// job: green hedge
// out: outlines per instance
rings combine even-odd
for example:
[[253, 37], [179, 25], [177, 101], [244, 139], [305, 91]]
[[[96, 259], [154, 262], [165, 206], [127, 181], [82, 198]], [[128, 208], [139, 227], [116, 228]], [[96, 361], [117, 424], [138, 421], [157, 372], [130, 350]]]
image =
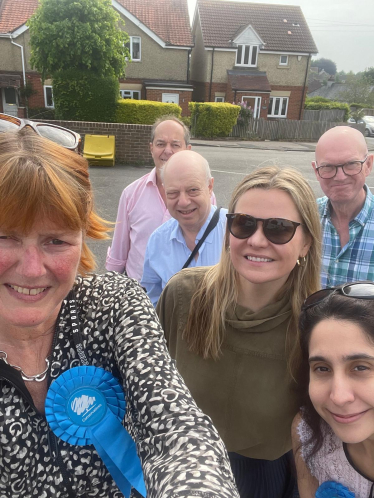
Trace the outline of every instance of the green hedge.
[[118, 78], [111, 76], [100, 77], [95, 75], [88, 71], [80, 71], [72, 68], [71, 70], [61, 71], [53, 75], [53, 92], [55, 107], [55, 113], [56, 119], [69, 120], [105, 122], [114, 122], [119, 91], [119, 85]]
[[160, 117], [167, 115], [174, 115], [179, 118], [181, 117], [181, 108], [178, 104], [156, 102], [156, 101], [125, 99], [120, 99], [117, 103], [115, 122], [131, 124], [152, 124]]
[[216, 103], [208, 102], [204, 103], [190, 102], [189, 107], [191, 114], [192, 129], [194, 136], [208, 138], [228, 136], [236, 123], [240, 110], [240, 106], [227, 103]]
[[324, 97], [318, 96], [314, 96], [316, 97], [307, 97], [306, 99], [306, 103], [317, 102], [332, 102], [331, 100]]
[[348, 104], [339, 102], [332, 101], [324, 102], [311, 102], [310, 99], [306, 99], [304, 109], [309, 110], [316, 110], [341, 109], [345, 110], [344, 122], [345, 121], [347, 121], [349, 117], [350, 111], [350, 107]]

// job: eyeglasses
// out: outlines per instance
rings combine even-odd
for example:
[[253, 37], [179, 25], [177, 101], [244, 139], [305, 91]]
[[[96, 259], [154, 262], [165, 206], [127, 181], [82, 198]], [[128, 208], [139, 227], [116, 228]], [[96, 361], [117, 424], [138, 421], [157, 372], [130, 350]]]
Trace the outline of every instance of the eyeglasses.
[[342, 168], [343, 172], [348, 176], [354, 176], [358, 174], [362, 171], [362, 167], [368, 157], [368, 154], [363, 161], [358, 161], [360, 160], [348, 162], [340, 165], [331, 165], [329, 164], [316, 167], [319, 176], [324, 179], [331, 179], [335, 177], [337, 173], [338, 168]]
[[341, 286], [323, 289], [316, 292], [310, 295], [304, 302], [301, 309], [303, 311], [316, 305], [320, 303], [330, 295], [334, 293], [338, 293], [351, 298], [359, 299], [374, 300], [374, 282], [356, 282], [352, 283], [348, 283]]
[[68, 149], [78, 152], [80, 151], [81, 139], [80, 135], [68, 129], [52, 124], [35, 122], [30, 120], [17, 118], [6, 114], [0, 113], [0, 132], [8, 132], [17, 131], [27, 126], [33, 129], [37, 134], [54, 142]]
[[296, 222], [281, 218], [270, 218], [268, 219], [256, 218], [250, 215], [238, 213], [230, 213], [226, 214], [229, 232], [235, 237], [239, 239], [245, 239], [251, 237], [256, 232], [258, 221], [261, 221], [264, 235], [271, 242], [279, 245], [288, 243], [294, 236], [298, 226], [303, 224]]

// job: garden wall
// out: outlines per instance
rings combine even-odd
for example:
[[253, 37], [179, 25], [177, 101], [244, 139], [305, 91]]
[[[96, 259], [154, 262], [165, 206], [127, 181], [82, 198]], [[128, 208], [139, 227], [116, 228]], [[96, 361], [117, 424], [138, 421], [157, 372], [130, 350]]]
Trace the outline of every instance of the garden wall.
[[84, 143], [84, 134], [110, 135], [114, 135], [116, 144], [116, 164], [147, 165], [152, 165], [153, 162], [149, 147], [151, 131], [151, 125], [128, 124], [116, 123], [92, 122], [49, 120], [37, 120], [39, 121], [51, 123], [70, 129], [80, 134]]

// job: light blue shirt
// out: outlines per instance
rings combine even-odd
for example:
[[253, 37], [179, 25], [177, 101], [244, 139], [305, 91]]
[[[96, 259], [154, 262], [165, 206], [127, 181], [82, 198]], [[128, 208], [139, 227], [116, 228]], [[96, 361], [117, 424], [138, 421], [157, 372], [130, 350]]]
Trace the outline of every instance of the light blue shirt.
[[[181, 270], [192, 252], [187, 246], [177, 219], [172, 218], [155, 230], [150, 237], [147, 245], [141, 285], [146, 289], [148, 295], [155, 307], [164, 287], [173, 275]], [[217, 225], [209, 234], [198, 251], [198, 260], [193, 259], [188, 267], [207, 266], [211, 266], [217, 263], [220, 259], [226, 227], [226, 217], [227, 209], [221, 208], [220, 215]], [[197, 244], [204, 233], [216, 209], [216, 206], [212, 206], [208, 217], [197, 236], [195, 242]]]

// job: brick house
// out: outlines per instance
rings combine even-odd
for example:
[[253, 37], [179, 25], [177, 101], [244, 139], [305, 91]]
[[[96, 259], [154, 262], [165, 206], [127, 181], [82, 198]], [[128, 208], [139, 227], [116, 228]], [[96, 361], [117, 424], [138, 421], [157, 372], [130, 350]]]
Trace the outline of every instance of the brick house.
[[[113, 7], [125, 22], [125, 29], [130, 38], [129, 47], [132, 58], [125, 69], [126, 77], [120, 80], [120, 93], [123, 98], [142, 99], [177, 103], [181, 106], [183, 115], [188, 114], [188, 104], [192, 99], [193, 87], [189, 80], [189, 67], [191, 50], [193, 46], [186, 0], [112, 0]], [[38, 6], [38, 0], [0, 0], [0, 111], [17, 115], [20, 102], [20, 89], [29, 81], [36, 93], [29, 98], [29, 108], [53, 108], [52, 81], [47, 79], [43, 85], [40, 74], [33, 70], [30, 65], [30, 37], [28, 28], [25, 23]]]
[[218, 101], [236, 102], [247, 101], [251, 104], [255, 116], [270, 119], [284, 118], [300, 120], [307, 91], [307, 78], [311, 57], [317, 53], [317, 49], [300, 7], [295, 6], [238, 2], [222, 0], [197, 0], [192, 29], [194, 44], [191, 57], [191, 81], [195, 86], [193, 101]]

